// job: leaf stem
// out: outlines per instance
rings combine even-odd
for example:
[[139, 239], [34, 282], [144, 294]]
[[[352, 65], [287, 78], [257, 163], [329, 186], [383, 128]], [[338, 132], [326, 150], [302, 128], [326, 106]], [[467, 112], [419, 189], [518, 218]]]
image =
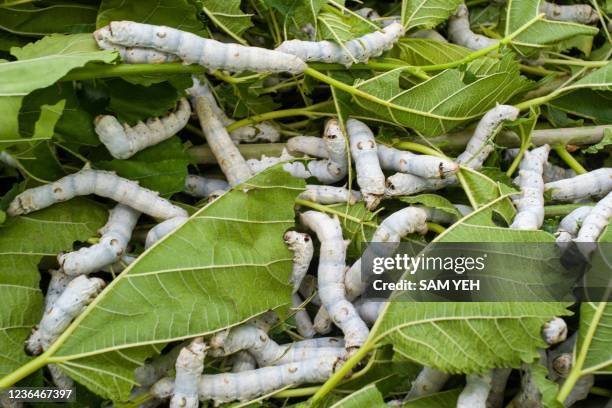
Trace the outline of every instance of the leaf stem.
[[408, 150], [420, 153], [437, 157], [446, 158], [444, 154], [432, 148], [425, 145], [413, 142], [400, 142], [392, 146], [398, 149], [404, 150]]
[[559, 144], [554, 146], [553, 145], [553, 149], [562, 160], [573, 170], [578, 174], [583, 174], [587, 173], [587, 170], [567, 151], [564, 145]]
[[439, 224], [431, 222], [427, 222], [427, 226], [429, 231], [435, 232], [436, 234], [440, 234], [444, 232], [446, 228]]
[[302, 108], [293, 108], [268, 112], [256, 115], [237, 121], [226, 127], [227, 131], [230, 132], [242, 127], [268, 120], [296, 116], [324, 116], [331, 115], [331, 113], [325, 112], [316, 112], [316, 110], [324, 108], [331, 104], [331, 101], [326, 101], [315, 104]]
[[569, 65], [574, 66], [589, 67], [591, 68], [596, 67], [602, 67], [608, 64], [608, 61], [587, 61], [581, 60], [551, 59], [545, 58], [541, 60], [546, 64]]
[[92, 64], [82, 68], [75, 69], [59, 80], [66, 81], [85, 80], [97, 78], [106, 78], [122, 76], [147, 75], [187, 74], [205, 74], [205, 68], [199, 65], [185, 65], [181, 63], [167, 63], [163, 64], [120, 64], [114, 65]]
[[378, 226], [373, 223], [366, 221], [362, 220], [358, 218], [329, 207], [324, 205], [301, 199], [296, 198], [295, 203], [302, 206], [306, 207], [311, 208], [318, 211], [336, 215], [343, 218], [359, 224], [367, 225], [375, 227]]
[[24, 378], [35, 372], [43, 367], [48, 364], [48, 358], [52, 353], [47, 351], [32, 359], [12, 372], [6, 376], [0, 379], [0, 390], [7, 388], [13, 385]]
[[314, 394], [322, 387], [318, 386], [313, 386], [311, 387], [305, 387], [301, 388], [291, 389], [280, 391], [272, 395], [271, 394], [271, 398], [285, 398], [300, 397], [309, 396]]
[[545, 217], [565, 216], [574, 210], [581, 207], [586, 206], [591, 206], [595, 204], [589, 203], [579, 203], [577, 204], [568, 204], [550, 205], [544, 207]]

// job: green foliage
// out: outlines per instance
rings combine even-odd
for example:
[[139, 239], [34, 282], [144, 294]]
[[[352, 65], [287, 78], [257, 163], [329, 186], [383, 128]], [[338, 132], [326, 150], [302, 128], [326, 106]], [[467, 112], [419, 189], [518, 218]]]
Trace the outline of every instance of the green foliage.
[[596, 124], [608, 124], [612, 122], [612, 110], [605, 108], [612, 103], [612, 96], [610, 92], [600, 91], [596, 91], [589, 89], [579, 89], [550, 102], [550, 105], [567, 113], [591, 120]]
[[97, 6], [66, 2], [59, 2], [56, 4], [49, 4], [45, 6], [34, 5], [26, 3], [0, 9], [0, 27], [4, 30], [11, 33], [26, 36], [42, 36], [57, 33], [69, 34], [90, 32], [94, 30], [97, 11]]
[[443, 22], [455, 12], [462, 1], [458, 0], [402, 0], [402, 24], [409, 30], [415, 28], [432, 28]]
[[422, 194], [414, 196], [405, 196], [400, 198], [400, 201], [410, 204], [420, 204], [426, 207], [432, 208], [439, 209], [455, 216], [460, 217], [460, 213], [453, 205], [449, 200], [442, 196], [434, 194]]
[[246, 30], [253, 26], [251, 19], [252, 15], [244, 13], [240, 8], [241, 0], [235, 0], [226, 1], [222, 0], [200, 0], [201, 6], [203, 11], [210, 20], [221, 30], [240, 42], [245, 42], [241, 37]]
[[456, 407], [457, 400], [461, 392], [461, 389], [451, 389], [453, 390], [445, 391], [427, 396], [411, 400], [403, 404], [403, 408], [427, 408], [431, 407], [444, 408], [451, 408]]
[[290, 33], [297, 36], [303, 35], [303, 29], [310, 24], [317, 32], [317, 17], [321, 8], [328, 2], [325, 0], [262, 0], [265, 4], [279, 12], [283, 17], [283, 31], [285, 38]]
[[392, 51], [393, 56], [409, 64], [418, 66], [425, 65], [434, 65], [448, 63], [461, 59], [469, 55], [472, 51], [463, 47], [449, 43], [445, 43], [429, 39], [415, 38], [401, 38], [397, 45]]

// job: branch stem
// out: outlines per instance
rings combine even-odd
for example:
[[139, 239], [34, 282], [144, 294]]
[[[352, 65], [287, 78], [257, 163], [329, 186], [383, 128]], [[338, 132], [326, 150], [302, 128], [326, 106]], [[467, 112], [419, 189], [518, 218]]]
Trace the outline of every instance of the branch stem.
[[578, 174], [584, 174], [588, 171], [566, 150], [565, 145], [559, 144], [552, 147], [554, 150], [561, 159], [573, 170]]

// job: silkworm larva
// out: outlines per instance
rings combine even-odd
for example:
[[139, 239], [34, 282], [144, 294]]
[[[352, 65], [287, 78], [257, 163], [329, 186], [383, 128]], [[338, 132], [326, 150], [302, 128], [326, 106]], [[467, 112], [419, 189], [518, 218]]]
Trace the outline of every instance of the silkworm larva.
[[574, 242], [578, 243], [578, 248], [587, 258], [596, 248], [596, 243], [599, 237], [612, 219], [612, 192], [610, 192], [596, 204], [585, 218]]
[[130, 126], [125, 123], [120, 123], [115, 116], [107, 115], [100, 115], [95, 120], [95, 130], [101, 141], [106, 147], [113, 157], [120, 159], [127, 159], [143, 149], [157, 144], [173, 136], [185, 126], [189, 120], [191, 113], [191, 109], [189, 103], [186, 98], [181, 98], [178, 104], [178, 108], [174, 111], [162, 117], [150, 118], [144, 123], [139, 121], [135, 126]]
[[45, 297], [45, 309], [44, 313], [48, 313], [51, 309], [55, 302], [64, 291], [69, 283], [75, 278], [66, 274], [60, 270], [50, 270], [51, 278], [48, 285], [47, 291]]
[[126, 249], [138, 220], [141, 213], [123, 204], [117, 204], [110, 212], [107, 223], [99, 230], [101, 237], [99, 242], [89, 247], [84, 247], [76, 251], [67, 253], [62, 253], [58, 255], [58, 262], [63, 272], [71, 276], [83, 274], [87, 274], [99, 271], [103, 268], [120, 260]]
[[560, 5], [545, 1], [541, 1], [539, 8], [539, 12], [545, 14], [547, 19], [551, 20], [575, 22], [582, 24], [592, 24], [599, 21], [598, 12], [590, 6], [586, 4]]
[[378, 318], [382, 309], [386, 303], [385, 301], [381, 301], [366, 299], [360, 299], [355, 302], [355, 306], [359, 314], [364, 321], [370, 326], [374, 324]]
[[320, 299], [317, 292], [315, 293], [317, 289], [317, 282], [315, 277], [311, 275], [306, 275], [303, 279], [301, 284], [299, 290], [300, 295], [305, 299], [311, 298], [310, 303], [316, 306], [320, 306], [321, 304]]
[[251, 71], [258, 72], [287, 72], [295, 74], [303, 72], [307, 67], [304, 61], [293, 55], [257, 47], [249, 47], [236, 44], [226, 44], [215, 40], [203, 38], [191, 33], [164, 26], [158, 26], [128, 21], [111, 22], [106, 40], [112, 43], [128, 47], [145, 47], [176, 55], [187, 64], [197, 63], [211, 70], [225, 70], [233, 72]]
[[288, 247], [293, 253], [293, 257], [292, 272], [290, 280], [293, 286], [293, 293], [295, 294], [298, 290], [304, 277], [308, 271], [314, 252], [314, 249], [311, 237], [308, 234], [295, 231], [288, 231], [283, 235], [284, 240]]
[[204, 360], [206, 353], [206, 345], [201, 337], [197, 337], [189, 345], [181, 349], [175, 364], [176, 373], [174, 391], [170, 401], [170, 408], [199, 408], [198, 388], [204, 367]]
[[94, 32], [94, 37], [99, 47], [102, 49], [110, 51], [115, 51], [119, 53], [123, 62], [130, 64], [137, 64], [146, 63], [157, 64], [180, 61], [180, 59], [175, 55], [162, 52], [149, 48], [127, 47], [111, 43], [108, 39], [111, 35], [108, 25]]
[[592, 208], [591, 206], [583, 206], [585, 207], [580, 207], [574, 210], [562, 219], [555, 234], [557, 244], [562, 251], [565, 251], [569, 245], [576, 236], [586, 216], [591, 212]]
[[377, 151], [377, 145], [372, 131], [362, 122], [355, 119], [348, 119], [346, 126], [349, 137], [351, 153], [355, 163], [356, 173], [356, 181], [359, 186], [367, 208], [371, 210], [375, 208], [379, 203], [385, 191], [385, 177], [380, 164]]
[[186, 193], [195, 197], [207, 197], [216, 191], [220, 190], [224, 191], [230, 188], [228, 183], [224, 180], [212, 178], [208, 178], [196, 175], [188, 175], [185, 180], [185, 191]]
[[292, 294], [292, 305], [295, 311], [296, 311], [294, 316], [296, 324], [296, 328], [298, 332], [302, 337], [307, 338], [312, 338], [316, 333], [314, 329], [312, 321], [308, 313], [302, 305], [303, 301], [297, 293]]
[[[288, 386], [293, 386], [305, 383], [321, 383], [326, 381], [338, 367], [338, 360], [325, 357], [301, 361], [294, 363], [262, 368], [236, 373], [227, 373], [202, 376], [199, 385], [199, 395], [200, 401], [212, 400], [217, 404], [236, 400], [241, 401], [248, 401]], [[162, 399], [168, 397], [172, 394], [174, 386], [174, 380], [170, 378], [164, 378], [156, 383], [151, 389], [151, 393], [154, 397]]]
[[52, 380], [55, 386], [60, 389], [71, 389], [75, 387], [74, 381], [66, 374], [64, 372], [58, 365], [54, 364], [49, 364], [47, 367], [52, 378]]
[[164, 221], [158, 224], [151, 228], [147, 234], [145, 244], [145, 249], [149, 248], [159, 240], [172, 232], [186, 222], [189, 219], [186, 217], [176, 217]]
[[542, 331], [542, 336], [545, 342], [549, 345], [554, 345], [562, 342], [566, 340], [568, 332], [567, 323], [561, 318], [556, 317], [544, 324]]
[[404, 400], [406, 401], [426, 396], [431, 395], [441, 390], [450, 377], [451, 375], [431, 367], [424, 366], [417, 376], [417, 378], [412, 382], [410, 391], [409, 391]]
[[219, 118], [214, 114], [214, 110], [208, 98], [201, 96], [196, 96], [193, 100], [195, 104], [196, 110], [201, 126], [207, 142], [221, 169], [229, 183], [233, 187], [247, 180], [252, 174], [245, 160], [236, 146], [232, 141], [228, 133]]
[[19, 166], [19, 162], [10, 154], [5, 151], [1, 151], [0, 154], [0, 162], [9, 167], [18, 168]]
[[[432, 179], [428, 179], [411, 174], [398, 172], [388, 177], [385, 183], [385, 196], [391, 197], [395, 196], [412, 195], [423, 191], [434, 190], [437, 185], [433, 181]], [[455, 180], [455, 176], [445, 180]]]
[[342, 64], [348, 68], [354, 63], [360, 62], [364, 63], [373, 57], [379, 56], [385, 51], [392, 48], [399, 38], [403, 36], [405, 31], [402, 25], [398, 23], [392, 23], [381, 30], [370, 33], [358, 38], [349, 41], [341, 45], [331, 41], [323, 41], [315, 42], [296, 40], [291, 40], [285, 41], [275, 50], [294, 55], [305, 61], [317, 61]]
[[[263, 171], [268, 168], [273, 166], [279, 163], [289, 161], [294, 159], [294, 157], [288, 153], [287, 149], [283, 149], [279, 157], [270, 157], [262, 155], [260, 159], [250, 159], [246, 161], [252, 174], [256, 174]], [[297, 177], [299, 176], [300, 172], [292, 173], [289, 171], [292, 176]]]
[[305, 191], [299, 194], [298, 198], [321, 204], [325, 204], [348, 203], [352, 205], [361, 200], [362, 197], [360, 192], [346, 189], [345, 187], [338, 187], [323, 185], [307, 185]]
[[491, 387], [489, 394], [486, 401], [486, 408], [502, 408], [505, 396], [506, 385], [509, 377], [512, 371], [512, 368], [496, 368], [492, 370]]
[[463, 4], [461, 4], [454, 15], [449, 18], [448, 23], [448, 35], [451, 42], [473, 50], [480, 50], [496, 44], [500, 41], [473, 32], [470, 27], [469, 16], [469, 9]]
[[[551, 163], [547, 161], [544, 165], [543, 173], [542, 175], [545, 183], [559, 180], [567, 178], [573, 177], [577, 174], [573, 170], [564, 168]], [[505, 156], [507, 160], [511, 160], [515, 158], [518, 154], [519, 150], [518, 147], [513, 149], [506, 149]], [[515, 185], [519, 183], [518, 176], [514, 181]]]
[[544, 182], [542, 176], [544, 164], [547, 160], [550, 149], [550, 145], [544, 145], [530, 151], [526, 151], [519, 168], [519, 184], [521, 191], [521, 195], [514, 199], [518, 212], [509, 228], [523, 230], [537, 230], [542, 226], [544, 219]]
[[427, 215], [427, 221], [440, 224], [451, 224], [457, 221], [457, 216], [441, 209], [431, 207], [427, 207], [419, 205], [414, 206], [423, 209]]
[[612, 168], [602, 168], [570, 178], [548, 183], [545, 184], [545, 190], [550, 192], [552, 201], [571, 201], [594, 197], [603, 196], [612, 191]]
[[317, 333], [324, 335], [329, 334], [333, 329], [332, 320], [329, 314], [325, 308], [321, 305], [315, 316], [313, 323], [313, 327]]
[[351, 351], [360, 346], [366, 341], [369, 331], [366, 325], [360, 317], [352, 304], [345, 298], [344, 277], [346, 250], [347, 243], [343, 240], [341, 227], [337, 218], [332, 218], [323, 213], [312, 211], [306, 211], [299, 216], [303, 225], [315, 232], [321, 244], [319, 256], [318, 276], [319, 294], [323, 305], [336, 325], [343, 331], [347, 348]]
[[471, 374], [466, 375], [466, 385], [465, 387], [459, 396], [456, 407], [459, 408], [486, 408], [486, 404], [489, 393], [491, 389], [492, 371], [489, 371], [481, 375]]
[[404, 151], [379, 144], [377, 148], [379, 162], [382, 169], [399, 172], [408, 173], [425, 178], [446, 178], [454, 174], [459, 170], [459, 166], [450, 160], [438, 157], [426, 155], [417, 155], [407, 151]]
[[187, 216], [187, 212], [181, 208], [160, 197], [157, 192], [141, 187], [138, 183], [118, 176], [113, 172], [84, 169], [76, 173], [64, 177], [52, 183], [29, 189], [18, 195], [11, 203], [7, 211], [10, 216], [25, 214], [45, 208], [56, 203], [66, 201], [74, 197], [93, 194], [103, 197], [109, 198], [156, 218], [167, 219], [182, 216]]
[[308, 162], [307, 166], [308, 170], [312, 176], [317, 178], [321, 183], [328, 184], [336, 183], [341, 180], [347, 175], [348, 169], [348, 155], [346, 147], [346, 140], [339, 123], [337, 119], [334, 118], [327, 121], [323, 134], [323, 138], [327, 152], [327, 159]]
[[323, 138], [312, 136], [294, 136], [287, 141], [287, 148], [290, 152], [301, 153], [313, 157], [322, 158], [326, 159], [329, 157], [326, 144]]
[[298, 161], [294, 161], [296, 162], [291, 162], [283, 164], [283, 170], [288, 173], [293, 177], [304, 179], [308, 179], [312, 176], [309, 170], [305, 167], [303, 163]]

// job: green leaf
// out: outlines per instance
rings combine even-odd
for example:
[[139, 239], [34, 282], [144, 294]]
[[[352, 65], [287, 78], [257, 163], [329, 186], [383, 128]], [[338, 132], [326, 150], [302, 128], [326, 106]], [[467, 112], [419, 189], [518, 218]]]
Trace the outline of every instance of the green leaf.
[[382, 408], [386, 408], [387, 406], [382, 395], [374, 383], [366, 386], [334, 403], [329, 407], [338, 408], [359, 408], [363, 407]]
[[49, 139], [53, 137], [55, 126], [62, 114], [65, 106], [65, 100], [62, 100], [53, 105], [42, 105], [39, 119], [36, 121], [32, 138], [37, 139]]
[[400, 39], [396, 46], [391, 50], [391, 55], [411, 65], [434, 65], [448, 63], [461, 59], [473, 52], [469, 49], [454, 44], [441, 42], [429, 39], [413, 38], [405, 38]]
[[303, 34], [302, 29], [310, 23], [317, 31], [317, 17], [321, 9], [327, 2], [327, 0], [262, 0], [265, 4], [277, 10], [282, 15], [283, 25], [283, 30], [286, 37], [288, 32], [298, 36]]
[[24, 144], [21, 150], [13, 155], [19, 162], [20, 169], [30, 177], [39, 181], [52, 182], [66, 175], [58, 160], [52, 143], [47, 141], [43, 141], [30, 146]]
[[529, 366], [529, 372], [531, 376], [531, 379], [536, 386], [541, 395], [541, 402], [543, 407], [548, 408], [563, 408], [563, 404], [557, 401], [557, 394], [559, 390], [558, 384], [548, 379], [548, 369], [538, 362], [537, 362]]
[[402, 405], [402, 408], [428, 408], [432, 407], [441, 408], [452, 408], [456, 407], [457, 400], [462, 390], [460, 389], [453, 389], [447, 391], [436, 393], [428, 396], [422, 397], [408, 401]]
[[596, 144], [588, 147], [582, 150], [583, 153], [590, 153], [592, 154], [597, 153], [603, 149], [605, 149], [612, 144], [612, 128], [604, 128], [603, 138]]
[[608, 92], [597, 91], [589, 89], [579, 89], [554, 100], [549, 103], [553, 107], [573, 115], [588, 119], [599, 125], [612, 123], [612, 110], [608, 108], [612, 103], [612, 94]]
[[612, 303], [582, 302], [580, 309], [580, 321], [579, 334], [576, 352], [579, 355], [583, 353], [586, 357], [582, 366], [578, 366], [572, 369], [580, 370], [581, 375], [592, 373], [599, 373], [612, 374], [612, 355], [610, 352], [610, 348], [612, 341]]
[[81, 67], [92, 61], [100, 61], [110, 63], [116, 59], [116, 53], [99, 50], [91, 34], [85, 34], [63, 35], [55, 34], [21, 48], [12, 48], [11, 53], [20, 60], [0, 64], [0, 110], [3, 114], [0, 120], [0, 143], [9, 144], [17, 143], [28, 139], [21, 140], [18, 127], [18, 116], [23, 97], [35, 90], [48, 87], [74, 68]]
[[59, 364], [74, 378], [96, 393], [113, 400], [126, 400], [133, 384], [133, 369], [167, 342], [210, 333], [241, 322], [267, 310], [289, 305], [291, 301], [291, 287], [289, 283], [292, 257], [283, 240], [283, 233], [294, 225], [294, 200], [304, 187], [304, 181], [293, 178], [277, 166], [260, 174], [203, 208], [178, 229], [148, 250], [115, 279], [65, 332], [54, 347], [52, 361]]
[[[462, 168], [459, 173], [462, 180], [462, 186], [471, 203], [477, 208], [487, 204], [507, 193], [509, 191], [503, 190], [504, 184], [497, 183], [482, 173], [466, 168]], [[511, 223], [515, 215], [515, 209], [511, 202], [508, 198], [504, 198], [496, 204], [495, 211], [503, 217], [507, 224]]]
[[359, 202], [353, 205], [340, 204], [329, 206], [349, 216], [361, 220], [359, 223], [350, 219], [340, 217], [340, 221], [343, 229], [343, 237], [350, 241], [347, 251], [347, 256], [351, 258], [359, 258], [363, 252], [366, 244], [371, 238], [376, 229], [377, 223], [377, 215], [367, 210], [363, 202]]
[[407, 31], [417, 27], [424, 28], [432, 28], [445, 21], [456, 11], [458, 7], [463, 1], [461, 0], [402, 0], [402, 22]]
[[432, 208], [439, 209], [448, 213], [456, 216], [460, 218], [462, 216], [459, 212], [448, 199], [439, 195], [435, 194], [421, 194], [414, 196], [405, 196], [398, 199], [401, 201], [410, 204], [421, 204], [427, 207]]
[[602, 67], [592, 72], [588, 75], [581, 79], [563, 88], [563, 89], [567, 90], [585, 88], [612, 91], [612, 62], [610, 62]]
[[0, 28], [11, 33], [26, 36], [41, 36], [58, 33], [70, 34], [92, 32], [95, 27], [95, 22], [97, 11], [97, 7], [93, 5], [80, 4], [76, 3], [72, 4], [68, 3], [50, 4], [42, 7], [37, 5], [25, 4], [0, 9]]
[[457, 126], [479, 117], [498, 103], [505, 102], [525, 85], [525, 81], [520, 75], [519, 66], [511, 53], [507, 53], [499, 60], [486, 57], [475, 60], [467, 66], [467, 70], [475, 80], [467, 82], [466, 73], [456, 69], [449, 69], [407, 90], [400, 88], [400, 79], [403, 69], [392, 70], [366, 81], [356, 83], [354, 87], [376, 97], [377, 102], [357, 97], [357, 103], [374, 114], [379, 118], [412, 128], [428, 137], [438, 136], [447, 132]]
[[334, 9], [329, 8], [329, 11], [322, 11], [317, 18], [319, 23], [318, 38], [322, 40], [331, 40], [339, 43], [343, 43], [368, 33], [372, 32], [373, 28], [368, 22], [351, 14], [341, 14]]
[[96, 234], [97, 229], [103, 225], [107, 217], [107, 210], [101, 205], [85, 199], [75, 199], [26, 216], [10, 218], [0, 227], [0, 297], [4, 303], [0, 311], [0, 378], [8, 374], [30, 359], [24, 352], [24, 342], [41, 317], [43, 304], [43, 298], [39, 285], [40, 275], [37, 268], [43, 256], [55, 257], [60, 251], [71, 250], [74, 241], [87, 239]]
[[241, 0], [200, 0], [202, 9], [209, 19], [220, 29], [241, 43], [245, 43], [241, 36], [246, 30], [253, 26], [251, 19], [252, 14], [246, 14], [240, 9]]

